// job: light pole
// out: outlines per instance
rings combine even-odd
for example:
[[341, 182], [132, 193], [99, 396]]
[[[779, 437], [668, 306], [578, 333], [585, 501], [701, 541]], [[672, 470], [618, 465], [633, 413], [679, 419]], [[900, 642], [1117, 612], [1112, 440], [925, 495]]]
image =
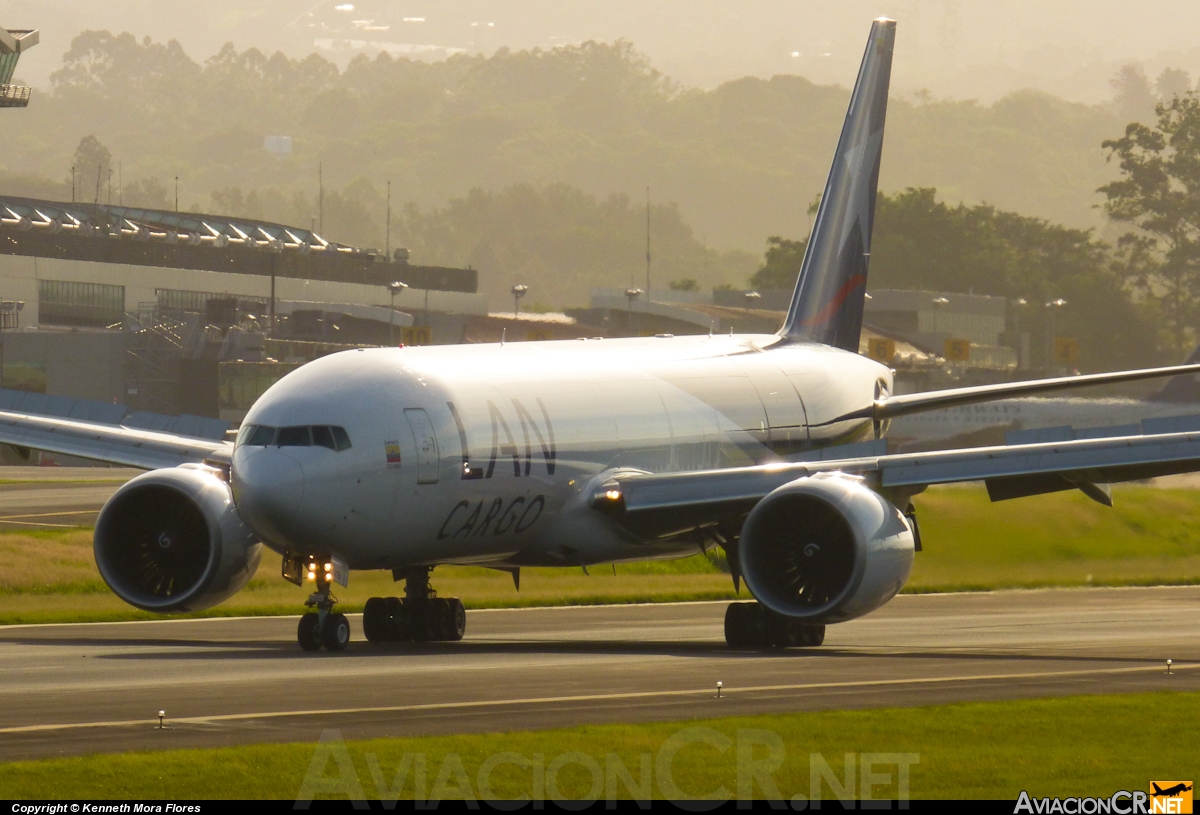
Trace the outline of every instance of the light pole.
[[627, 323], [627, 330], [632, 337], [632, 304], [644, 291], [639, 288], [628, 288], [624, 291], [628, 302]]
[[940, 333], [942, 322], [941, 318], [942, 310], [950, 302], [948, 298], [942, 297], [936, 297], [931, 300], [935, 307], [935, 312], [934, 333]]
[[1046, 365], [1047, 369], [1054, 367], [1054, 361], [1055, 315], [1057, 310], [1068, 304], [1065, 299], [1059, 298], [1045, 303], [1045, 306], [1048, 310], [1046, 352]]
[[408, 288], [408, 284], [398, 281], [393, 281], [388, 286], [391, 299], [391, 305], [389, 317], [390, 321], [390, 341], [393, 348], [396, 345], [394, 333], [394, 318], [395, 310], [394, 303], [396, 295], [403, 290]]
[[528, 287], [519, 283], [512, 286], [511, 292], [514, 298], [514, 320], [517, 319], [519, 312], [519, 301], [528, 293]]
[[1016, 344], [1016, 349], [1018, 352], [1018, 368], [1027, 368], [1029, 360], [1021, 330], [1022, 315], [1028, 304], [1027, 298], [1020, 297], [1013, 302], [1014, 308], [1014, 317]]

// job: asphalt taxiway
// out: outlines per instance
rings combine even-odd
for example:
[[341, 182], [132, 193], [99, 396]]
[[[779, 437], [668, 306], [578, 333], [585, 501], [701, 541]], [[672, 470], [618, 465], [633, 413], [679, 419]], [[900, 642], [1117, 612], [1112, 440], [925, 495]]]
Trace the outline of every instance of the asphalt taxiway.
[[121, 484], [143, 471], [125, 468], [87, 467], [32, 467], [0, 466], [0, 531], [19, 529], [64, 528], [92, 525], [103, 505]]
[[[461, 643], [376, 645], [362, 641], [359, 617], [351, 617], [354, 640], [344, 654], [304, 653], [294, 641], [296, 618], [252, 618], [0, 627], [0, 760], [121, 750], [213, 746], [252, 742], [315, 740], [325, 728], [338, 728], [346, 738], [486, 731], [824, 709], [919, 705], [959, 701], [1168, 689], [1200, 691], [1200, 587], [1059, 590], [903, 596], [866, 618], [830, 627], [822, 649], [731, 652], [722, 641], [723, 602], [483, 611], [468, 612], [467, 636]], [[155, 713], [165, 709], [167, 729], [159, 729]]]

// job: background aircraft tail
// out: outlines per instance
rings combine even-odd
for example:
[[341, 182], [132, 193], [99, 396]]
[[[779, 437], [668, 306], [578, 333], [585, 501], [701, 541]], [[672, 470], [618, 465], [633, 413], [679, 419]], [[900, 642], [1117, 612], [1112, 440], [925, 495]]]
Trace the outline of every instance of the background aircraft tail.
[[874, 21], [852, 97], [784, 326], [780, 333], [786, 337], [818, 342], [858, 352], [895, 33], [895, 21], [883, 18]]
[[[1164, 402], [1191, 403], [1200, 403], [1200, 376], [1192, 374], [1172, 377], [1158, 390], [1147, 397], [1147, 401]], [[1186, 364], [1200, 363], [1200, 345], [1198, 345], [1187, 358]]]

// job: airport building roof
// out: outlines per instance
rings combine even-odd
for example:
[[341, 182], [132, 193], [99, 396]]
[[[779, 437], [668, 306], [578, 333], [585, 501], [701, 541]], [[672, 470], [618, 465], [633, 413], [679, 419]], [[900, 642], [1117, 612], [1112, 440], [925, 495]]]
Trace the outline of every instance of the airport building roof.
[[0, 254], [20, 255], [247, 274], [381, 285], [400, 279], [413, 289], [474, 293], [479, 288], [476, 270], [408, 264], [405, 250], [398, 250], [394, 259], [375, 252], [329, 241], [312, 230], [252, 219], [195, 213], [184, 213], [107, 204], [65, 203], [0, 195]]

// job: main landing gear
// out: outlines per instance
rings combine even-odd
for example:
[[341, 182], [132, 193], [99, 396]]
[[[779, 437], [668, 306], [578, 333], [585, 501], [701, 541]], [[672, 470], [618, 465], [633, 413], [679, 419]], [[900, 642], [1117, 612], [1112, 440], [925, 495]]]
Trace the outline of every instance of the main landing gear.
[[372, 642], [444, 641], [460, 641], [465, 631], [466, 619], [463, 604], [456, 598], [439, 598], [429, 584], [430, 567], [417, 567], [396, 575], [405, 579], [405, 598], [371, 598], [364, 604], [363, 627], [366, 638]]
[[755, 602], [731, 603], [727, 608], [724, 624], [725, 639], [731, 648], [746, 649], [800, 647], [816, 647], [824, 643], [825, 625], [804, 623], [778, 614]]
[[309, 571], [309, 577], [316, 583], [316, 591], [306, 600], [305, 607], [317, 609], [315, 613], [306, 613], [300, 619], [297, 631], [297, 637], [300, 647], [307, 651], [317, 651], [323, 646], [329, 651], [336, 652], [344, 651], [350, 640], [349, 622], [344, 614], [333, 613], [333, 607], [339, 601], [331, 594], [332, 568], [318, 569], [314, 563]]

